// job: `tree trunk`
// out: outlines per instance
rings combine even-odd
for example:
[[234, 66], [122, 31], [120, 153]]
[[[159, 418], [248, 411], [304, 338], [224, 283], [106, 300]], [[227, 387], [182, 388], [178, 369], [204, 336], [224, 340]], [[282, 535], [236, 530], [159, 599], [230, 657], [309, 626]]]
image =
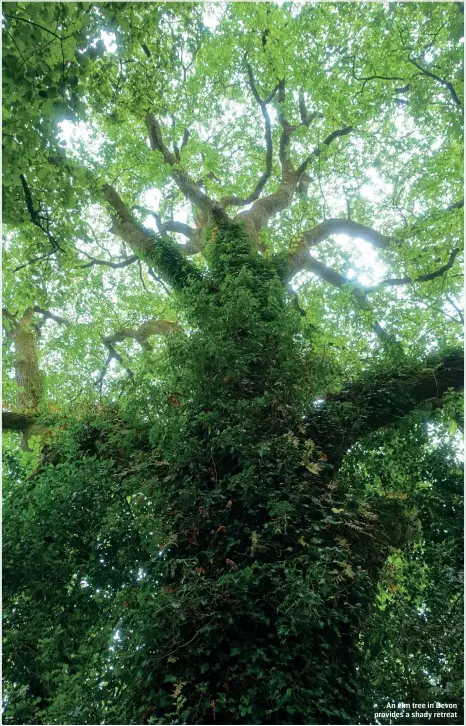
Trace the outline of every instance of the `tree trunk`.
[[[161, 558], [156, 577], [170, 615], [169, 635], [164, 633], [164, 615], [151, 633], [145, 656], [151, 664], [153, 683], [165, 683], [161, 690], [170, 693], [176, 683], [183, 702], [183, 719], [192, 723], [259, 723], [263, 724], [352, 723], [357, 718], [358, 690], [358, 632], [372, 604], [378, 574], [392, 541], [403, 541], [402, 512], [390, 512], [401, 524], [390, 532], [380, 524], [378, 512], [348, 512], [336, 476], [337, 466], [310, 437], [303, 410], [302, 390], [312, 391], [312, 356], [297, 343], [299, 317], [287, 298], [286, 287], [271, 263], [258, 254], [239, 223], [217, 228], [212, 246], [206, 249], [210, 274], [185, 288], [181, 296], [195, 333], [177, 341], [172, 351], [176, 395], [170, 399], [175, 419], [171, 434], [165, 426], [153, 442], [168, 467], [152, 505], [160, 527]], [[138, 709], [158, 719], [174, 718], [171, 703], [164, 707], [162, 695], [148, 703], [142, 694]], [[204, 693], [210, 706], [199, 707], [199, 693]]]
[[[43, 381], [38, 361], [36, 343], [36, 336], [33, 327], [33, 309], [28, 307], [20, 319], [14, 321], [13, 329], [10, 334], [14, 341], [15, 357], [15, 377], [18, 388], [17, 393], [17, 407], [19, 412], [26, 414], [33, 414], [37, 412], [40, 406]], [[21, 445], [24, 450], [28, 448], [27, 442], [37, 429], [37, 424], [31, 423], [21, 430]]]
[[[401, 498], [377, 497], [377, 507], [356, 501], [337, 472], [349, 447], [376, 427], [392, 423], [428, 398], [460, 384], [460, 358], [452, 355], [443, 362], [347, 387], [316, 410], [311, 401], [320, 394], [324, 369], [301, 333], [300, 315], [290, 298], [280, 256], [266, 258], [257, 251], [242, 223], [219, 220], [204, 251], [209, 269], [202, 275], [196, 267], [182, 263], [175, 250], [159, 238], [158, 261], [173, 282], [186, 322], [186, 335], [167, 335], [168, 367], [160, 372], [157, 387], [144, 392], [144, 406], [149, 400], [150, 422], [137, 421], [137, 407], [121, 423], [112, 410], [64, 427], [72, 438], [59, 449], [60, 468], [43, 465], [30, 489], [18, 488], [11, 500], [19, 513], [28, 508], [24, 538], [13, 532], [30, 567], [19, 584], [15, 572], [12, 584], [15, 619], [24, 593], [59, 606], [40, 610], [38, 633], [59, 631], [57, 658], [63, 671], [54, 684], [51, 672], [61, 673], [37, 634], [37, 650], [52, 716], [65, 722], [76, 705], [62, 682], [69, 683], [69, 661], [85, 695], [88, 723], [350, 724], [359, 722], [359, 635], [373, 605], [380, 571], [392, 547], [401, 547], [413, 533], [413, 514]], [[29, 310], [16, 327], [18, 380], [24, 381], [21, 406], [39, 406], [40, 379]], [[117, 647], [108, 649], [116, 631], [123, 633]], [[39, 553], [40, 573], [31, 552]], [[30, 692], [39, 693], [37, 683], [30, 682]], [[132, 239], [133, 227], [127, 217], [128, 235]]]

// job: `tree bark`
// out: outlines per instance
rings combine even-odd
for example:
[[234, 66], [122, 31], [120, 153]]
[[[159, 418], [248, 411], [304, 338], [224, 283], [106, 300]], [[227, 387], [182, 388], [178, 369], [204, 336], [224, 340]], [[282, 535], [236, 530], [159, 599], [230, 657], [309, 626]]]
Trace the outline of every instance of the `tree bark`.
[[[354, 443], [380, 428], [392, 425], [422, 406], [428, 404], [437, 409], [442, 403], [442, 398], [449, 390], [460, 391], [464, 390], [464, 352], [459, 350], [450, 352], [442, 357], [434, 356], [419, 364], [401, 367], [399, 370], [379, 375], [371, 374], [345, 386], [339, 393], [331, 395], [309, 415], [311, 435], [328, 454], [337, 468], [347, 451]], [[333, 420], [339, 424], [332, 424]]]
[[112, 231], [128, 244], [133, 251], [138, 257], [156, 270], [158, 274], [176, 290], [185, 287], [191, 279], [199, 279], [199, 273], [196, 267], [190, 263], [177, 244], [167, 237], [155, 234], [152, 230], [144, 228], [134, 217], [115, 189], [115, 188], [108, 184], [103, 185], [104, 196], [111, 209]]
[[[17, 319], [5, 310], [4, 315], [12, 325], [9, 334], [14, 342], [15, 358], [15, 376], [17, 387], [17, 407], [20, 414], [10, 414], [9, 424], [17, 426], [12, 430], [21, 430], [21, 445], [23, 449], [28, 449], [27, 442], [33, 431], [34, 420], [30, 420], [26, 425], [29, 415], [38, 411], [40, 405], [43, 385], [43, 380], [38, 361], [35, 333], [32, 326], [34, 312], [32, 308], [27, 308], [21, 318]], [[20, 417], [22, 413], [26, 414], [25, 418], [14, 420], [15, 415]]]
[[8, 431], [24, 432], [26, 430], [35, 422], [35, 416], [9, 411], [2, 411], [2, 426], [3, 430]]

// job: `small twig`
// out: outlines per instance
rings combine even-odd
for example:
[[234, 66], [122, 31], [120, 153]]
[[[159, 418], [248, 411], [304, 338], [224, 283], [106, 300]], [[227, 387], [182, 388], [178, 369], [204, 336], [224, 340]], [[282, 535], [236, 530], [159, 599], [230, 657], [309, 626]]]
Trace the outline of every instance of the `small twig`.
[[114, 262], [93, 258], [85, 252], [82, 252], [87, 256], [91, 258], [91, 262], [84, 264], [79, 266], [80, 269], [88, 268], [97, 265], [101, 265], [110, 267], [114, 269], [122, 268], [130, 265], [139, 260], [138, 259], [137, 255], [132, 255], [119, 262]]
[[58, 251], [57, 249], [53, 249], [46, 254], [42, 256], [33, 259], [13, 269], [13, 272], [16, 272], [30, 265], [35, 263], [49, 258], [53, 255]]
[[143, 278], [141, 261], [138, 258], [137, 262], [138, 262], [139, 275], [141, 283], [145, 292], [148, 292]]
[[24, 22], [33, 26], [38, 27], [50, 34], [62, 42], [74, 36], [71, 34], [67, 36], [62, 37], [49, 29], [42, 25], [19, 16], [14, 15], [10, 15], [4, 12], [3, 15], [8, 18], [17, 20], [21, 22]]
[[167, 287], [163, 280], [158, 276], [154, 272], [153, 268], [149, 267], [148, 268], [148, 272], [151, 277], [164, 289], [168, 296], [169, 294], [170, 296], [170, 291]]
[[462, 312], [460, 308], [458, 308], [454, 301], [448, 296], [446, 296], [447, 301], [449, 302], [456, 311], [458, 313], [460, 320], [461, 323], [464, 324], [464, 317]]

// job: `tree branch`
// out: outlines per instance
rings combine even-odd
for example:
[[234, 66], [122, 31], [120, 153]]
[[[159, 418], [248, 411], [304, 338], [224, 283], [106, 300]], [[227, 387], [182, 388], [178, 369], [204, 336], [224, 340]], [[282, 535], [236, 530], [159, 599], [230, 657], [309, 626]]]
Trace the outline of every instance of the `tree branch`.
[[[306, 270], [312, 272], [325, 281], [336, 287], [341, 288], [345, 285], [350, 287], [358, 307], [362, 311], [371, 313], [373, 316], [373, 311], [366, 298], [366, 292], [340, 273], [332, 268], [330, 268], [309, 254], [306, 258]], [[379, 339], [385, 344], [399, 344], [394, 337], [385, 331], [378, 321], [374, 321], [373, 326], [375, 332]]]
[[165, 232], [172, 232], [182, 234], [191, 240], [194, 237], [196, 230], [187, 224], [173, 220], [169, 220], [163, 223], [159, 214], [140, 205], [133, 205], [130, 211], [137, 210], [144, 214], [154, 217], [158, 229], [161, 234]]
[[154, 150], [161, 152], [164, 160], [172, 169], [171, 174], [177, 185], [188, 200], [203, 211], [207, 216], [211, 211], [215, 204], [202, 190], [180, 166], [177, 157], [168, 148], [163, 140], [161, 128], [159, 122], [153, 114], [148, 113], [146, 117], [146, 124], [148, 129], [151, 147]]
[[340, 129], [334, 131], [329, 134], [324, 140], [321, 145], [317, 146], [298, 168], [297, 173], [301, 176], [306, 170], [308, 165], [314, 156], [319, 156], [322, 152], [321, 146], [328, 146], [337, 138], [345, 136], [351, 133], [355, 129], [351, 126], [347, 126]]
[[65, 326], [69, 326], [72, 324], [68, 320], [47, 310], [45, 310], [38, 306], [33, 306], [33, 312], [40, 314], [46, 319], [52, 320], [58, 324]]
[[[250, 210], [239, 213], [237, 217], [244, 221], [249, 236], [254, 239], [261, 228], [266, 227], [271, 217], [284, 210], [290, 205], [299, 180], [299, 176], [293, 166], [287, 152], [292, 134], [296, 127], [292, 126], [285, 118], [283, 112], [279, 110], [278, 116], [282, 129], [279, 145], [279, 156], [281, 167], [281, 179], [278, 189], [273, 193], [262, 198], [257, 199]], [[279, 104], [283, 104], [286, 92], [284, 79], [278, 83]]]
[[122, 357], [115, 347], [116, 343], [121, 342], [126, 339], [133, 339], [140, 344], [143, 349], [150, 351], [153, 349], [148, 340], [152, 335], [169, 335], [182, 331], [181, 326], [176, 322], [171, 321], [150, 319], [141, 324], [136, 330], [128, 327], [122, 328], [111, 335], [102, 338], [103, 343], [109, 351], [109, 355], [103, 367], [98, 380], [99, 391], [101, 396], [105, 374], [112, 359], [116, 359], [126, 371], [130, 378], [134, 377], [133, 371], [125, 365]]
[[343, 388], [338, 394], [330, 394], [323, 405], [309, 415], [310, 427], [314, 429], [312, 436], [337, 463], [355, 442], [380, 428], [392, 425], [418, 408], [429, 402], [432, 406], [437, 407], [445, 393], [450, 389], [462, 391], [464, 387], [464, 355], [462, 350], [449, 352], [442, 357], [437, 355], [429, 358], [423, 363], [416, 363], [383, 373], [379, 375], [369, 374]]
[[[279, 156], [282, 169], [282, 177], [278, 189], [272, 194], [257, 200], [251, 209], [240, 213], [238, 217], [244, 220], [248, 233], [254, 238], [262, 227], [266, 227], [271, 217], [289, 207], [300, 179], [305, 172], [309, 163], [313, 157], [321, 155], [321, 146], [331, 144], [333, 140], [352, 132], [353, 127], [345, 127], [329, 134], [320, 146], [316, 147], [309, 157], [295, 170], [288, 155], [288, 149], [291, 137], [297, 126], [291, 125], [280, 110], [279, 117], [282, 128], [280, 140]], [[278, 87], [280, 104], [284, 102], [285, 96], [285, 82], [281, 80]]]
[[442, 276], [449, 270], [451, 269], [457, 256], [460, 252], [459, 248], [455, 248], [450, 255], [449, 261], [437, 270], [430, 273], [423, 274], [413, 278], [409, 277], [399, 278], [393, 278], [384, 280], [372, 287], [368, 287], [364, 288], [364, 293], [369, 294], [385, 286], [396, 286], [420, 282], [430, 281]]
[[224, 197], [220, 201], [220, 206], [224, 207], [229, 206], [244, 206], [258, 199], [270, 176], [272, 171], [273, 149], [270, 117], [267, 109], [267, 105], [274, 97], [277, 88], [268, 96], [266, 100], [262, 100], [257, 89], [252, 69], [249, 63], [246, 62], [249, 84], [254, 97], [259, 105], [264, 118], [265, 130], [266, 160], [264, 172], [259, 179], [253, 191], [245, 198], [241, 198], [233, 195]]
[[6, 411], [2, 411], [2, 428], [6, 431], [12, 431], [23, 432], [29, 428], [36, 420], [35, 416], [14, 412]]
[[130, 246], [136, 256], [147, 263], [149, 267], [153, 267], [175, 290], [179, 290], [186, 286], [192, 280], [200, 278], [200, 271], [191, 263], [181, 251], [178, 245], [170, 239], [145, 228], [135, 219], [114, 188], [108, 184], [103, 184], [104, 197], [113, 211], [112, 216], [112, 231]]
[[451, 82], [445, 80], [439, 76], [424, 68], [416, 61], [409, 56], [408, 58], [409, 62], [419, 69], [422, 74], [435, 80], [443, 86], [448, 90], [454, 102], [457, 106], [462, 107], [462, 103], [457, 94]]
[[[295, 249], [290, 253], [288, 262], [290, 278], [302, 269], [306, 269], [308, 250], [335, 234], [343, 234], [363, 240], [371, 244], [378, 249], [385, 249], [390, 243], [397, 241], [397, 235], [387, 236], [374, 229], [348, 219], [333, 218], [325, 220], [309, 231], [304, 232]], [[463, 199], [452, 204], [444, 210], [440, 210], [440, 214], [462, 208], [465, 204]], [[417, 227], [428, 221], [430, 217], [426, 220], [420, 220], [411, 227], [410, 232], [415, 231]], [[432, 274], [436, 277], [442, 274], [447, 270], [442, 270]], [[453, 251], [454, 257], [450, 264], [452, 265], [458, 252]], [[404, 278], [404, 282], [395, 284], [405, 284], [411, 280]], [[407, 234], [404, 229], [403, 234]], [[435, 279], [429, 277], [425, 279]]]
[[102, 369], [101, 373], [98, 380], [99, 394], [102, 395], [102, 391], [103, 383], [108, 367], [113, 359], [116, 359], [125, 370], [130, 378], [134, 377], [133, 371], [125, 366], [123, 359], [119, 353], [115, 348], [112, 343], [108, 342], [103, 338], [104, 345], [108, 348], [109, 354]]
[[11, 19], [26, 23], [32, 26], [37, 27], [43, 30], [62, 42], [74, 36], [71, 34], [63, 37], [59, 35], [53, 31], [40, 24], [19, 16], [15, 15], [11, 15], [4, 12], [3, 11], [3, 15], [8, 18]]
[[289, 261], [290, 275], [294, 276], [302, 267], [306, 265], [309, 249], [316, 246], [333, 235], [338, 234], [345, 234], [349, 236], [361, 239], [371, 244], [378, 249], [385, 249], [389, 244], [391, 238], [371, 228], [351, 220], [345, 219], [333, 218], [325, 220], [312, 229], [304, 232], [301, 239], [298, 243], [297, 248], [290, 254]]
[[58, 243], [50, 231], [49, 226], [49, 214], [47, 208], [45, 211], [45, 217], [40, 214], [40, 201], [39, 204], [39, 210], [35, 209], [33, 204], [32, 195], [24, 174], [19, 174], [29, 215], [32, 223], [40, 229], [46, 236], [51, 246], [51, 252], [55, 252], [57, 250], [63, 251]]
[[455, 310], [458, 314], [459, 318], [459, 322], [464, 325], [464, 316], [462, 311], [451, 298], [447, 294], [446, 299], [449, 303]]
[[108, 336], [103, 339], [106, 346], [109, 342], [111, 345], [129, 338], [133, 339], [141, 345], [145, 350], [152, 350], [152, 346], [148, 342], [148, 338], [154, 335], [169, 335], [182, 331], [182, 327], [176, 322], [164, 320], [158, 320], [153, 319], [143, 322], [137, 329], [127, 328], [123, 328]]
[[79, 266], [80, 269], [89, 268], [95, 265], [107, 266], [113, 269], [123, 268], [132, 264], [138, 260], [138, 255], [132, 255], [119, 262], [115, 262], [93, 258], [91, 256], [91, 261]]
[[324, 116], [320, 113], [316, 112], [308, 113], [307, 110], [304, 95], [303, 89], [300, 89], [299, 94], [299, 109], [301, 121], [304, 126], [309, 127], [309, 126], [315, 118], [321, 118]]
[[396, 76], [386, 76], [375, 74], [369, 76], [361, 77], [356, 75], [355, 65], [356, 61], [356, 56], [347, 56], [347, 59], [352, 59], [353, 62], [352, 67], [352, 74], [354, 79], [358, 81], [363, 81], [364, 85], [369, 81], [379, 79], [377, 80], [394, 81], [404, 81], [404, 78]]
[[98, 380], [98, 384], [100, 395], [102, 395], [102, 391], [103, 383], [108, 367], [113, 359], [117, 360], [126, 371], [130, 378], [134, 377], [133, 371], [125, 365], [122, 357], [115, 347], [115, 343], [120, 342], [126, 339], [134, 339], [147, 351], [152, 350], [152, 346], [148, 343], [148, 338], [154, 335], [169, 335], [182, 330], [181, 326], [175, 322], [163, 320], [157, 320], [151, 319], [141, 324], [137, 329], [127, 328], [123, 328], [117, 331], [113, 334], [102, 338], [102, 341], [108, 350], [109, 354], [105, 362]]

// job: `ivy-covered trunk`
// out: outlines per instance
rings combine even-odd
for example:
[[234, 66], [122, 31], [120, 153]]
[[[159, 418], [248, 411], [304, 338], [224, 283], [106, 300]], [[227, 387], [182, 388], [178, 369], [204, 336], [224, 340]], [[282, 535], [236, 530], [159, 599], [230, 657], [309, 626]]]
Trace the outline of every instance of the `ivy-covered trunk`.
[[[172, 407], [171, 425], [153, 430], [154, 444], [168, 464], [157, 488], [155, 508], [161, 545], [159, 569], [161, 608], [167, 608], [178, 635], [174, 642], [169, 628], [153, 624], [158, 662], [153, 675], [160, 684], [154, 707], [156, 717], [173, 718], [173, 688], [178, 690], [177, 707], [183, 721], [207, 723], [278, 723], [341, 720], [352, 707], [355, 654], [349, 624], [355, 618], [350, 604], [345, 614], [343, 604], [348, 598], [342, 583], [342, 557], [328, 518], [333, 516], [325, 455], [306, 434], [302, 393], [312, 385], [312, 364], [294, 338], [297, 314], [286, 299], [285, 289], [274, 266], [253, 251], [240, 227], [216, 231], [208, 256], [210, 276], [189, 286], [182, 296], [197, 332], [173, 342], [171, 354], [175, 369], [174, 391], [167, 404]], [[339, 684], [328, 699], [329, 683]], [[174, 651], [169, 665], [162, 655]]]
[[153, 670], [149, 698], [144, 687], [140, 697], [156, 720], [198, 723], [352, 723], [357, 713], [357, 643], [360, 620], [367, 616], [374, 591], [374, 578], [384, 558], [383, 534], [366, 519], [365, 529], [357, 522], [362, 513], [346, 511], [345, 494], [339, 488], [335, 463], [310, 435], [309, 405], [317, 370], [308, 346], [297, 337], [299, 314], [290, 300], [276, 265], [253, 250], [240, 225], [216, 228], [207, 255], [210, 267], [207, 278], [192, 283], [181, 296], [196, 333], [174, 339], [170, 347], [175, 379], [166, 409], [152, 432], [154, 446], [163, 459], [163, 471], [152, 491], [155, 536], [160, 543], [160, 560], [153, 575], [160, 586], [147, 656]]
[[[210, 227], [205, 255], [210, 269], [202, 276], [165, 243], [158, 264], [177, 287], [177, 302], [186, 321], [185, 331], [168, 337], [166, 367], [156, 387], [148, 387], [150, 418], [135, 408], [122, 419], [106, 408], [79, 419], [64, 417], [56, 430], [54, 456], [48, 451], [28, 485], [14, 492], [7, 513], [7, 547], [24, 563], [18, 578], [14, 559], [5, 563], [9, 595], [14, 667], [36, 698], [34, 716], [24, 717], [27, 722], [120, 723], [225, 723], [297, 724], [354, 723], [358, 716], [358, 634], [370, 611], [378, 575], [391, 545], [400, 546], [409, 534], [411, 516], [397, 499], [386, 499], [376, 508], [358, 502], [339, 477], [339, 466], [351, 439], [337, 433], [347, 428], [348, 404], [327, 413], [313, 404], [323, 367], [299, 329], [299, 312], [283, 278], [280, 255], [268, 259], [253, 248], [242, 224], [220, 221]], [[391, 417], [390, 407], [377, 392], [373, 420]], [[22, 658], [34, 652], [34, 675], [24, 671]], [[388, 383], [399, 408], [401, 398], [394, 378]], [[357, 420], [356, 435], [365, 429]]]
[[[131, 541], [133, 564], [140, 563], [140, 582], [134, 588], [120, 581], [116, 601], [120, 607], [118, 656], [104, 679], [110, 691], [129, 668], [138, 670], [138, 693], [121, 691], [126, 718], [135, 723], [353, 723], [357, 713], [357, 634], [373, 600], [375, 579], [386, 552], [387, 539], [371, 512], [350, 511], [336, 476], [339, 462], [327, 456], [324, 429], [315, 441], [310, 402], [318, 380], [318, 369], [309, 344], [298, 336], [299, 314], [280, 275], [279, 257], [269, 261], [253, 249], [240, 223], [214, 226], [206, 253], [210, 271], [202, 278], [193, 276], [179, 293], [179, 302], [192, 328], [189, 333], [170, 337], [167, 378], [149, 434], [154, 469], [127, 478], [128, 462], [111, 469], [113, 483], [125, 479], [124, 498], [132, 513], [131, 529], [122, 539]], [[108, 433], [93, 429], [90, 436], [78, 438], [82, 458], [95, 457], [90, 476], [120, 447], [117, 433], [108, 444]], [[129, 557], [122, 543], [116, 562]], [[46, 474], [52, 486], [55, 476], [51, 470]], [[100, 543], [89, 541], [91, 552]]]
[[463, 3], [310, 3], [4, 2], [4, 135], [5, 310], [3, 583], [5, 724], [353, 724], [373, 721], [376, 702], [459, 702], [460, 527], [455, 522], [461, 507], [455, 429], [464, 369], [461, 347], [462, 151]]

